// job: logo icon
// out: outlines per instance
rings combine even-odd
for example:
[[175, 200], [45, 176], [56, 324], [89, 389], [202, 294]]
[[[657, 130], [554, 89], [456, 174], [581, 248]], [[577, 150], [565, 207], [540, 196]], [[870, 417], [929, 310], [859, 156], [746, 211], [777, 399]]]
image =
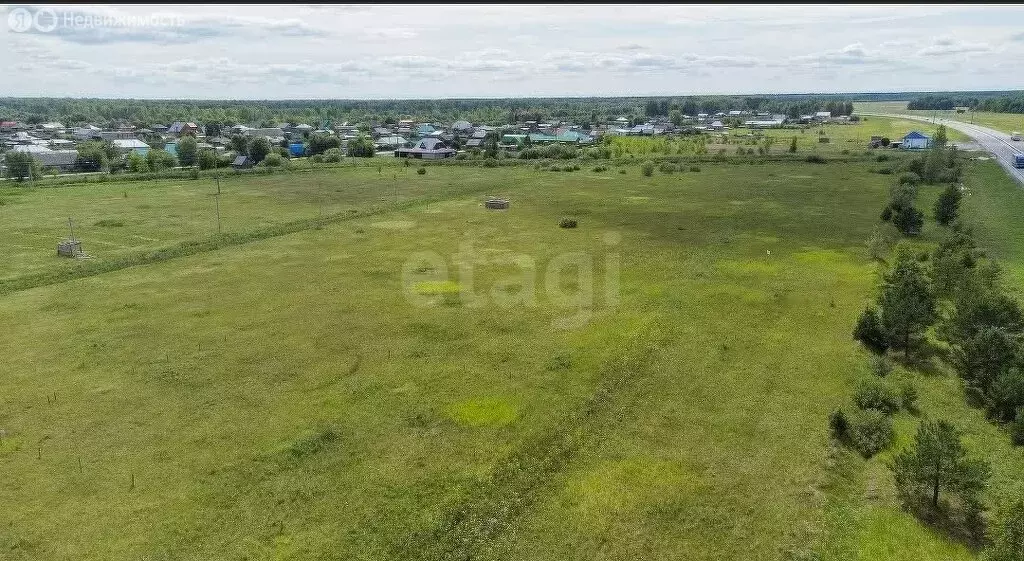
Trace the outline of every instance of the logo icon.
[[18, 33], [22, 33], [30, 30], [33, 24], [33, 14], [28, 10], [24, 8], [15, 8], [10, 11], [8, 15], [8, 23], [11, 30]]
[[36, 29], [41, 32], [51, 32], [58, 26], [58, 18], [55, 12], [49, 8], [40, 8], [35, 14], [34, 18], [33, 18]]

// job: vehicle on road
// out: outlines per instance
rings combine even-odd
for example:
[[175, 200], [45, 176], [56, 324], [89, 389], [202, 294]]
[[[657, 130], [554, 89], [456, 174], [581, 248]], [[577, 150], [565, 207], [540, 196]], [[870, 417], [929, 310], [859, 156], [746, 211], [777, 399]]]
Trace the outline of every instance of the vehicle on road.
[[1011, 133], [1011, 140], [1014, 141], [1021, 141], [1022, 139], [1022, 134], [1019, 132], [1015, 131]]
[[1013, 164], [1015, 168], [1024, 168], [1024, 154], [1018, 153], [1013, 156]]

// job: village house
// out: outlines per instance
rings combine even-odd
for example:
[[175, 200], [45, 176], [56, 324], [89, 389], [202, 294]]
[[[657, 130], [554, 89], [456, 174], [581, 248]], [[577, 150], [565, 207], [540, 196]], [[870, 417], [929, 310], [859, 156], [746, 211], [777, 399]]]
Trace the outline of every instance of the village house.
[[409, 142], [406, 138], [394, 135], [382, 136], [375, 140], [375, 145], [378, 150], [390, 148], [393, 149], [404, 146]]
[[44, 146], [32, 144], [22, 144], [13, 147], [10, 152], [18, 152], [30, 154], [43, 168], [53, 168], [62, 171], [69, 171], [73, 170], [77, 162], [78, 154], [77, 150], [53, 150]]
[[353, 136], [358, 134], [358, 129], [356, 125], [351, 125], [347, 122], [343, 123], [344, 124], [334, 126], [333, 129], [338, 135], [342, 137], [349, 136]]
[[105, 141], [124, 140], [132, 140], [136, 138], [136, 133], [133, 131], [117, 130], [119, 131], [101, 131], [93, 136], [93, 138], [98, 138]]
[[166, 130], [167, 134], [173, 135], [179, 137], [186, 134], [197, 135], [199, 134], [199, 128], [197, 124], [193, 122], [175, 122]]
[[268, 127], [266, 128], [246, 128], [242, 134], [246, 136], [255, 137], [282, 138], [284, 137], [284, 131], [277, 127]]
[[781, 127], [787, 120], [784, 115], [776, 115], [769, 117], [767, 115], [754, 120], [749, 120], [744, 122], [745, 126], [752, 128], [768, 128]]
[[290, 125], [284, 124], [283, 126], [279, 127], [284, 135], [288, 136], [290, 138], [302, 138], [307, 133], [311, 133], [315, 129], [311, 125], [305, 124]]
[[900, 145], [901, 148], [907, 150], [918, 150], [930, 148], [932, 144], [932, 138], [918, 131], [913, 131], [904, 136]]
[[432, 138], [425, 138], [415, 143], [409, 143], [412, 145], [396, 149], [394, 152], [395, 157], [402, 157], [422, 159], [441, 159], [451, 157], [456, 154], [456, 150], [449, 147], [440, 139]]
[[134, 138], [117, 138], [110, 141], [117, 150], [125, 155], [134, 152], [142, 156], [146, 156], [151, 148], [149, 145], [142, 141]]
[[27, 128], [24, 124], [13, 121], [0, 121], [0, 134], [8, 134], [20, 131], [26, 130]]
[[8, 136], [4, 139], [4, 143], [8, 145], [25, 145], [38, 143], [40, 139], [23, 131], [19, 131]]
[[82, 140], [90, 140], [99, 136], [99, 133], [103, 130], [99, 127], [91, 124], [75, 128], [72, 135], [77, 139]]
[[487, 131], [481, 128], [474, 131], [471, 136], [467, 141], [465, 145], [466, 148], [482, 147], [485, 139], [486, 139]]

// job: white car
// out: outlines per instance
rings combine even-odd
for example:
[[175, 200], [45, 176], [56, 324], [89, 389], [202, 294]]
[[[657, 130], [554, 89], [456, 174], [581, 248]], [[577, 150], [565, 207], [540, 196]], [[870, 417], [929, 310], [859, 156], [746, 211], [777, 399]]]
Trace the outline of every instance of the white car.
[[1010, 137], [1012, 141], [1020, 141], [1022, 140], [1022, 136], [1020, 132], [1012, 132]]

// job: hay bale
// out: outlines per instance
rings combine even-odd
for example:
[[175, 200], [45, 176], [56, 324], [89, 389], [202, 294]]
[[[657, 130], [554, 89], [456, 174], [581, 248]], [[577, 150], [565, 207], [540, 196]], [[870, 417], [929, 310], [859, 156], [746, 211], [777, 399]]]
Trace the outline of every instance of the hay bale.
[[506, 199], [494, 198], [490, 198], [485, 201], [485, 207], [489, 209], [509, 209], [509, 201]]
[[58, 256], [70, 257], [72, 258], [76, 257], [82, 253], [82, 249], [81, 242], [76, 240], [63, 240], [57, 244], [57, 252]]

